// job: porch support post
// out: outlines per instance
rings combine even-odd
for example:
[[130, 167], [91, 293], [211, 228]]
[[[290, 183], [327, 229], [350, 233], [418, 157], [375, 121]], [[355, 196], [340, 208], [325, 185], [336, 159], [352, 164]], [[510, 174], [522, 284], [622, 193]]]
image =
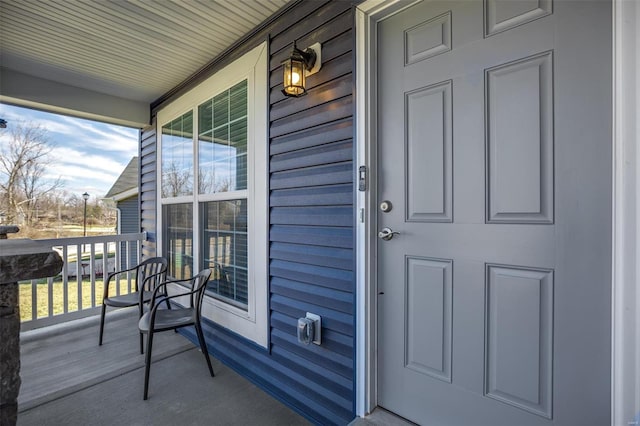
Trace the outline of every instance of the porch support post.
[[20, 359], [20, 348], [19, 343], [20, 321], [18, 298], [18, 282], [0, 284], [0, 338], [2, 342], [0, 349], [0, 425], [15, 425], [17, 420], [17, 398], [21, 382], [19, 377]]

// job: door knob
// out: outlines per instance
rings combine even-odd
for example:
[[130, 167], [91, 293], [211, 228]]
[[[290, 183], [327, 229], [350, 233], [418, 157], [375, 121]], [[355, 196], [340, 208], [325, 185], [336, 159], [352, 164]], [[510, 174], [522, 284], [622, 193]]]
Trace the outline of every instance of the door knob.
[[386, 227], [385, 227], [378, 233], [378, 237], [383, 240], [388, 241], [392, 239], [394, 235], [398, 235], [401, 233], [394, 231], [393, 232], [390, 228]]

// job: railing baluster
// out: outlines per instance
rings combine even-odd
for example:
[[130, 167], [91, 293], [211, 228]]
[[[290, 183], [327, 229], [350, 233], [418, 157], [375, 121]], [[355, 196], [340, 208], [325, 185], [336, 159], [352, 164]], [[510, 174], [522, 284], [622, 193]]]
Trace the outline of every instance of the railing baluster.
[[[123, 242], [125, 248], [125, 252], [127, 268], [129, 268], [133, 266], [134, 265], [130, 265], [130, 251], [131, 247], [130, 242]], [[132, 286], [132, 281], [130, 272], [127, 277], [127, 289], [128, 293], [131, 293], [132, 289], [131, 284]]]
[[63, 313], [68, 313], [68, 261], [69, 259], [68, 246], [64, 244], [63, 249], [63, 256], [62, 258], [64, 263], [63, 264], [62, 274], [63, 278]]
[[47, 281], [48, 295], [48, 317], [52, 317], [54, 314], [54, 300], [53, 296], [54, 290], [54, 277], [48, 277]]
[[[115, 270], [118, 271], [122, 269], [121, 261], [121, 257], [120, 243], [116, 243], [115, 246]], [[119, 274], [115, 277], [116, 287], [116, 295], [120, 295], [120, 274]]]
[[[60, 283], [53, 277], [49, 277], [41, 285], [35, 280], [30, 281], [30, 297], [23, 293], [31, 302], [31, 314], [28, 319], [24, 321], [23, 331], [72, 319], [95, 314], [100, 303], [102, 294], [99, 294], [98, 281], [99, 262], [96, 258], [102, 248], [102, 282], [104, 287], [110, 269], [123, 269], [131, 267], [132, 262], [141, 257], [143, 233], [89, 237], [79, 237], [52, 239], [43, 239], [39, 241], [57, 249], [61, 248], [61, 255], [63, 262]], [[127, 278], [127, 284], [125, 288], [122, 276], [116, 283], [117, 294], [122, 294], [126, 291], [132, 291], [135, 277], [129, 274]], [[83, 266], [83, 257], [86, 245], [89, 245], [88, 261]], [[77, 292], [77, 309], [71, 309], [70, 298], [74, 298]], [[86, 272], [90, 286], [85, 290], [83, 284]], [[70, 294], [71, 285], [74, 281], [77, 286], [76, 291]], [[91, 299], [87, 304], [83, 300], [83, 295], [90, 295]], [[76, 274], [75, 280], [70, 281], [68, 276]], [[60, 299], [62, 299], [62, 308], [57, 308]], [[113, 263], [110, 263], [109, 254], [116, 254], [111, 259]], [[46, 296], [39, 293], [46, 290]], [[28, 288], [24, 288], [23, 292], [28, 292]], [[43, 303], [48, 303], [45, 310]], [[89, 266], [88, 273], [85, 266]], [[43, 311], [39, 315], [39, 308]], [[75, 260], [75, 269], [72, 265]]]
[[[77, 250], [76, 271], [77, 293], [78, 300], [77, 301], [77, 309], [78, 311], [82, 309], [82, 280], [84, 273], [84, 266], [82, 266], [83, 249], [80, 244], [77, 244]], [[84, 247], [83, 243], [82, 247]]]
[[96, 255], [95, 251], [95, 247], [94, 243], [90, 243], [90, 294], [91, 292], [89, 307], [95, 307], [95, 297], [96, 293], [95, 284], [95, 255]]
[[33, 280], [30, 280], [31, 288], [31, 297], [32, 315], [32, 319], [37, 319], [37, 282], [35, 279], [31, 279]]
[[[103, 246], [103, 293], [104, 295], [104, 287], [107, 286], [108, 269], [109, 243], [104, 241]], [[100, 300], [100, 304], [102, 303], [102, 299], [101, 299]], [[102, 295], [98, 296], [101, 298], [102, 296]]]
[[104, 294], [104, 288], [107, 284], [107, 276], [109, 276], [109, 243], [105, 242], [102, 245], [102, 291], [103, 293], [98, 295], [98, 300], [96, 301], [96, 305], [102, 304], [102, 294]]

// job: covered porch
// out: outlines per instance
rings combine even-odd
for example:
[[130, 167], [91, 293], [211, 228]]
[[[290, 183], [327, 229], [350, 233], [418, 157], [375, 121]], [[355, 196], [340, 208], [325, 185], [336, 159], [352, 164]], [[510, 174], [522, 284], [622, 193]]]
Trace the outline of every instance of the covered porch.
[[[237, 65], [255, 80], [259, 101], [247, 98], [246, 105], [259, 105], [252, 128], [258, 142], [255, 204], [267, 217], [255, 216], [263, 238], [256, 254], [259, 282], [250, 289], [258, 315], [248, 309], [241, 327], [236, 305], [211, 298], [206, 334], [217, 377], [209, 378], [200, 353], [180, 334], [166, 333], [154, 352], [149, 401], [142, 402], [143, 357], [137, 353], [135, 317], [112, 321], [104, 348], [97, 347], [96, 324], [85, 318], [73, 330], [24, 333], [19, 424], [306, 424], [346, 424], [385, 404], [382, 400], [378, 350], [386, 346], [378, 339], [380, 279], [376, 256], [378, 201], [387, 199], [375, 187], [377, 130], [375, 69], [377, 49], [372, 32], [380, 21], [412, 3], [399, 0], [339, 1], [214, 1], [209, 5], [190, 3], [98, 2], [69, 4], [69, 11], [52, 3], [0, 1], [3, 45], [0, 102], [32, 107], [139, 128], [140, 231], [146, 235], [138, 253], [145, 257], [171, 254], [171, 239], [177, 239], [171, 207], [185, 205], [174, 217], [189, 216], [187, 223], [195, 253], [181, 253], [196, 273], [209, 257], [200, 243], [215, 226], [205, 226], [203, 205], [251, 196], [218, 197], [215, 193], [168, 196], [162, 195], [162, 148], [176, 135], [171, 124], [187, 122], [185, 161], [197, 184], [200, 171], [190, 160], [199, 157], [198, 144], [210, 140], [198, 134], [200, 107], [234, 86], [204, 86], [216, 76], [232, 77], [232, 66], [262, 48], [255, 65]], [[591, 237], [593, 228], [606, 231], [596, 260], [606, 265], [597, 271], [605, 277], [593, 286], [601, 297], [591, 299], [601, 308], [596, 337], [576, 331], [588, 354], [594, 347], [604, 352], [599, 385], [582, 388], [599, 393], [600, 415], [616, 425], [629, 424], [638, 411], [640, 321], [637, 256], [640, 240], [638, 208], [638, 73], [640, 9], [634, 1], [610, 0], [612, 29], [603, 42], [613, 60], [602, 66], [613, 75], [606, 96], [586, 97], [582, 105], [612, 105], [594, 118], [611, 117], [600, 146], [601, 179], [594, 179], [605, 201], [593, 204], [607, 220], [579, 222], [567, 233], [548, 231], [553, 236]], [[323, 71], [308, 78], [308, 97], [284, 98], [282, 64], [295, 42], [304, 47], [321, 42]], [[530, 275], [544, 270], [548, 277], [565, 267], [577, 273], [593, 262], [568, 263], [566, 247], [560, 244], [556, 263], [493, 259], [476, 260], [478, 289], [488, 288], [490, 272], [506, 265]], [[469, 374], [476, 398], [487, 400], [485, 334], [488, 302], [480, 291], [474, 299], [477, 331], [474, 335], [476, 369]], [[322, 314], [322, 345], [303, 346], [296, 338], [297, 320], [310, 312]], [[524, 410], [534, 424], [562, 419], [562, 411], [551, 407], [573, 408], [549, 393], [542, 411]], [[564, 321], [579, 331], [591, 314], [582, 302], [566, 296], [567, 306], [577, 308]], [[549, 200], [573, 208], [585, 201], [574, 191], [556, 192], [550, 171]], [[476, 175], [466, 176], [471, 184], [486, 183], [484, 132], [480, 130]], [[510, 63], [506, 59], [478, 66], [478, 102], [485, 102], [481, 85], [497, 68]], [[475, 224], [490, 225], [485, 186], [477, 199]], [[434, 384], [453, 388], [466, 364], [457, 360], [456, 365]], [[561, 369], [553, 366], [528, 376], [536, 387], [538, 375], [556, 387]], [[421, 256], [448, 271], [458, 253]], [[480, 5], [475, 13], [479, 43], [506, 37], [504, 32], [490, 40], [484, 30]], [[512, 26], [519, 33], [560, 15], [553, 7], [533, 24]], [[569, 370], [579, 365], [568, 355], [581, 352], [579, 343], [560, 357]], [[558, 168], [558, 176], [576, 166], [589, 178], [587, 167], [565, 155], [571, 168]], [[562, 346], [566, 341], [549, 326], [546, 339]], [[553, 291], [542, 290], [544, 306], [555, 307]], [[51, 371], [79, 379], [66, 384], [50, 377]], [[555, 86], [551, 78], [546, 89], [573, 88], [570, 78]], [[575, 93], [587, 94], [587, 84], [563, 98], [577, 105]], [[451, 24], [449, 12], [424, 21]], [[551, 52], [545, 47], [511, 59], [540, 58], [526, 55]], [[478, 129], [484, 130], [483, 103], [477, 115]], [[573, 398], [569, 379], [559, 393]], [[559, 223], [551, 207], [547, 225]], [[522, 404], [506, 404], [505, 410], [520, 410]], [[48, 377], [49, 384], [35, 382], [35, 376]], [[591, 381], [590, 375], [578, 373], [574, 377]], [[201, 92], [206, 99], [186, 98]], [[506, 321], [505, 331], [517, 330]], [[446, 82], [442, 93], [452, 92]], [[453, 407], [463, 404], [451, 397]], [[573, 410], [585, 417], [589, 411]]]

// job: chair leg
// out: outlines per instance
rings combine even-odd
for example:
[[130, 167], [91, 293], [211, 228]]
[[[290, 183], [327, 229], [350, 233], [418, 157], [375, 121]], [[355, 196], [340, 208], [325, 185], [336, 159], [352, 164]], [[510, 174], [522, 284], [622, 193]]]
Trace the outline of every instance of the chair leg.
[[211, 363], [209, 356], [208, 351], [202, 330], [198, 321], [195, 324], [196, 331], [202, 352], [205, 357], [207, 364], [211, 377], [215, 376]]
[[103, 302], [101, 312], [100, 328], [99, 333], [99, 346], [101, 346], [103, 342], [103, 335], [104, 325], [106, 310], [106, 306]]
[[[171, 309], [171, 304], [169, 300], [167, 299], [165, 299], [165, 304], [166, 302], [167, 309], [171, 310], [172, 308]], [[177, 328], [174, 328], [174, 333], [178, 333], [179, 332]]]
[[[140, 354], [143, 354], [144, 352], [143, 338], [143, 334], [141, 331], [139, 334], [139, 344]], [[139, 312], [139, 319], [142, 318], [143, 314], [143, 306], [142, 304], [138, 304]]]
[[148, 400], [148, 389], [150, 372], [151, 358], [152, 350], [153, 332], [149, 329], [147, 340], [147, 349], [145, 357], [145, 368], [144, 391], [144, 400]]

